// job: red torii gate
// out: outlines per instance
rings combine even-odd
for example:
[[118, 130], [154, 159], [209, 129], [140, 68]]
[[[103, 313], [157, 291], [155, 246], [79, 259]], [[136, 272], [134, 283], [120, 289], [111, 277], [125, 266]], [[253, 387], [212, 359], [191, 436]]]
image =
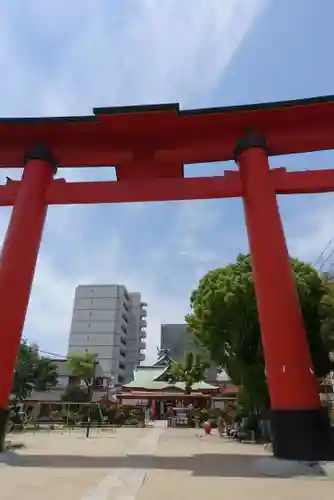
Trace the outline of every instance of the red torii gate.
[[[48, 205], [130, 202], [242, 197], [252, 259], [254, 278], [272, 408], [273, 446], [275, 455], [282, 458], [315, 460], [332, 458], [334, 449], [328, 416], [322, 410], [295, 286], [275, 194], [334, 192], [334, 170], [288, 172], [284, 169], [269, 169], [268, 156], [334, 149], [334, 96], [303, 100], [234, 107], [180, 111], [177, 104], [95, 109], [94, 116], [63, 118], [0, 119], [0, 165], [5, 168], [24, 166], [22, 181], [9, 181], [0, 188], [0, 206], [14, 206], [0, 258], [0, 338], [4, 352], [0, 370], [0, 449], [3, 449], [3, 440], [14, 368], [28, 304], [33, 277]], [[67, 182], [63, 179], [52, 180], [58, 167], [80, 168], [90, 166], [116, 166], [117, 181], [97, 182]], [[183, 164], [232, 160], [237, 160], [240, 172], [230, 171], [223, 176], [185, 179], [183, 175]]]

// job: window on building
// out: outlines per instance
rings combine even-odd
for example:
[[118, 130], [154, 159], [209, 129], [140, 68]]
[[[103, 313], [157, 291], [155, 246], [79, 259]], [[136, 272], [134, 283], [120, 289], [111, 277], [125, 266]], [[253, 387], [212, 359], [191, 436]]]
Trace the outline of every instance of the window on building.
[[124, 382], [124, 376], [123, 375], [119, 375], [118, 378], [118, 382], [121, 384], [125, 383]]
[[123, 312], [122, 317], [127, 324], [128, 321], [127, 316], [126, 316]]

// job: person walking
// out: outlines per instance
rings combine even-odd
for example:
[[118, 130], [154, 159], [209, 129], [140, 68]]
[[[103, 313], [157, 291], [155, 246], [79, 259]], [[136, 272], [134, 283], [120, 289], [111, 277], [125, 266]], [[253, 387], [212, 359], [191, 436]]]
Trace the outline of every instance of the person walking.
[[206, 435], [213, 435], [211, 434], [212, 430], [212, 426], [210, 421], [208, 420], [206, 420], [203, 425], [204, 429]]

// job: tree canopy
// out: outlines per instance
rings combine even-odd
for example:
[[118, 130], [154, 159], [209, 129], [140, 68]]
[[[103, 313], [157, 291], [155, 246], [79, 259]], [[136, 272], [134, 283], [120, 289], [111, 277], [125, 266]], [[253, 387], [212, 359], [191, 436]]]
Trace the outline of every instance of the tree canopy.
[[56, 365], [52, 360], [39, 355], [38, 345], [29, 345], [25, 340], [21, 341], [15, 369], [14, 373], [11, 397], [15, 404], [17, 404], [29, 397], [33, 390], [42, 391], [46, 391], [52, 389], [57, 383], [58, 374]]
[[175, 376], [179, 380], [185, 383], [185, 393], [190, 394], [192, 390], [192, 386], [196, 383], [202, 381], [205, 376], [205, 372], [209, 366], [209, 362], [203, 361], [199, 354], [195, 355], [194, 356], [193, 352], [188, 352], [185, 357], [182, 363], [177, 362], [173, 362], [171, 368], [171, 374]]
[[[68, 385], [62, 398], [63, 401], [80, 402], [89, 402], [92, 396], [93, 383], [95, 376], [95, 368], [97, 355], [87, 352], [83, 354], [76, 354], [70, 355], [67, 362], [72, 379]], [[87, 385], [85, 389], [81, 387], [81, 380]]]
[[334, 352], [334, 280], [330, 280], [327, 276], [324, 276], [323, 281], [325, 289], [325, 294], [322, 303], [322, 327], [321, 331], [322, 335], [330, 350]]
[[[239, 255], [235, 263], [209, 272], [200, 280], [198, 287], [191, 295], [191, 313], [186, 318], [188, 325], [200, 343], [209, 350], [211, 359], [219, 366], [225, 369], [235, 384], [241, 386], [254, 406], [267, 406], [269, 402], [262, 345], [250, 255]], [[334, 333], [330, 325], [330, 315], [333, 322], [333, 310], [327, 302], [329, 293], [327, 284], [313, 267], [297, 259], [290, 259], [296, 282], [316, 376], [325, 377], [332, 367], [329, 352], [334, 345]]]
[[87, 353], [81, 354], [74, 354], [69, 356], [68, 360], [68, 364], [72, 377], [76, 377], [79, 380], [83, 380], [88, 388], [92, 384], [95, 374], [96, 354], [85, 352]]

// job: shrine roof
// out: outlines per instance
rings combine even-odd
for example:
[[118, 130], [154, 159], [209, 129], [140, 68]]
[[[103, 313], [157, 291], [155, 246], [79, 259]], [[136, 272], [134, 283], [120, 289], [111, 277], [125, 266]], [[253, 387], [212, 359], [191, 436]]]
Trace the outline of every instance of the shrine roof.
[[[128, 388], [135, 387], [144, 387], [148, 388], [155, 380], [165, 372], [168, 367], [164, 366], [138, 366], [134, 372], [134, 380], [130, 383], [123, 385]], [[155, 383], [160, 383], [159, 381]]]
[[[137, 390], [157, 390], [155, 391], [170, 390], [177, 389], [184, 392], [185, 390], [185, 382], [175, 382], [169, 383], [165, 381], [146, 380], [143, 385], [135, 380], [127, 384], [123, 385], [124, 388], [131, 389], [132, 391]], [[217, 390], [218, 392], [218, 387], [207, 383], [202, 381], [192, 385], [192, 392], [207, 390]]]
[[126, 165], [140, 161], [150, 161], [158, 165], [175, 162], [180, 164], [232, 160], [234, 149], [238, 140], [242, 138], [246, 132], [251, 131], [262, 134], [266, 137], [269, 155], [276, 155], [328, 149], [334, 149], [334, 95], [313, 98], [235, 106], [182, 110], [177, 103], [170, 104], [95, 108], [92, 116], [12, 118], [0, 118], [0, 165], [6, 167], [17, 167], [23, 165], [23, 159], [29, 148], [36, 142], [44, 142], [51, 150], [60, 166], [97, 166]]
[[[155, 390], [177, 389], [185, 392], [185, 383], [177, 381], [160, 380], [160, 377], [166, 373], [170, 368], [169, 364], [165, 366], [153, 365], [151, 366], [138, 366], [134, 372], [134, 380], [127, 384], [123, 385], [124, 388], [134, 390], [138, 389]], [[210, 390], [218, 389], [218, 387], [207, 383], [205, 381], [201, 381], [192, 385], [193, 391]]]

